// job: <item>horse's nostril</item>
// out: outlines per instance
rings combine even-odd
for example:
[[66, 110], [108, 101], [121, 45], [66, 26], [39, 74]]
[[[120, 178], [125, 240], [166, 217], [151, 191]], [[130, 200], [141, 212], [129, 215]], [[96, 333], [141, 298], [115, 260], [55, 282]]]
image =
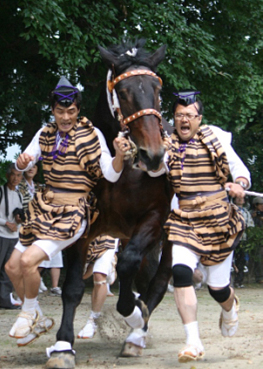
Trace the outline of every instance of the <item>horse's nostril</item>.
[[146, 159], [148, 159], [148, 154], [146, 150], [142, 149], [140, 149], [139, 152], [141, 160]]
[[163, 159], [164, 151], [162, 150], [158, 153], [157, 154], [143, 149], [140, 149], [139, 152], [139, 160], [140, 160], [147, 166], [147, 170], [157, 170], [160, 166], [161, 163]]

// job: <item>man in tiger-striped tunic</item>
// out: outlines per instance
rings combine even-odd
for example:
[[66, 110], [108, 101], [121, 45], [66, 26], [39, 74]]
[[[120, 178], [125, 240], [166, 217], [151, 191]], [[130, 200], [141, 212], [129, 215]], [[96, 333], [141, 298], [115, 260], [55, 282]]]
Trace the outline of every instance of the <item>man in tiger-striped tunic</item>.
[[[197, 301], [192, 281], [193, 272], [199, 261], [206, 267], [208, 276], [207, 283], [210, 294], [222, 307], [220, 322], [222, 336], [231, 336], [235, 334], [238, 324], [237, 312], [239, 303], [230, 284], [230, 273], [233, 251], [238, 243], [245, 225], [242, 215], [234, 204], [229, 204], [226, 188], [232, 197], [244, 197], [244, 188], [250, 188], [250, 173], [231, 146], [231, 134], [213, 126], [201, 126], [203, 107], [201, 101], [196, 100], [197, 92], [185, 91], [179, 93], [173, 109], [174, 114], [175, 130], [170, 140], [166, 140], [167, 151], [164, 161], [169, 180], [179, 200], [179, 209], [173, 209], [165, 225], [169, 240], [173, 242], [172, 257], [172, 266], [174, 285], [174, 295], [177, 308], [183, 322], [186, 335], [186, 347], [178, 353], [179, 362], [185, 362], [202, 358], [204, 354], [204, 349], [199, 336], [197, 317]], [[230, 173], [235, 183], [227, 181]]]
[[33, 199], [29, 204], [25, 222], [20, 229], [19, 240], [6, 266], [6, 270], [19, 296], [23, 302], [22, 310], [8, 335], [17, 339], [19, 346], [27, 344], [40, 334], [44, 333], [54, 325], [53, 320], [43, 316], [37, 300], [40, 281], [38, 266], [44, 260], [49, 260], [59, 252], [75, 242], [85, 233], [89, 222], [96, 216], [90, 204], [90, 192], [102, 175], [111, 182], [116, 182], [119, 178], [122, 171], [125, 152], [129, 149], [128, 141], [124, 138], [117, 138], [113, 141], [117, 156], [112, 158], [106, 144], [105, 139], [100, 131], [93, 127], [92, 123], [85, 117], [77, 118], [80, 110], [81, 92], [69, 82], [66, 78], [62, 77], [51, 95], [51, 106], [55, 121], [40, 129], [24, 152], [18, 158], [16, 164], [17, 169], [23, 171], [29, 170], [38, 160], [42, 160], [44, 177], [47, 188], [44, 192], [36, 192]]

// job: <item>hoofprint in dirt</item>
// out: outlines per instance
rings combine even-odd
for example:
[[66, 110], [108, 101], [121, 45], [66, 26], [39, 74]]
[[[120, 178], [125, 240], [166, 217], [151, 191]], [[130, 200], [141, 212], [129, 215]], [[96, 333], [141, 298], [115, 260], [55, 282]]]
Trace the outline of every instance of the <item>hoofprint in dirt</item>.
[[[198, 316], [201, 338], [205, 348], [205, 357], [202, 361], [180, 364], [177, 360], [177, 353], [184, 345], [184, 330], [176, 310], [172, 293], [166, 293], [164, 299], [151, 316], [150, 327], [150, 332], [148, 336], [147, 347], [143, 353], [143, 357], [135, 358], [123, 358], [119, 357], [122, 345], [130, 330], [115, 309], [117, 298], [117, 290], [114, 297], [108, 297], [104, 306], [103, 315], [99, 320], [97, 333], [93, 339], [89, 340], [75, 339], [74, 348], [77, 352], [76, 361], [76, 369], [97, 369], [101, 368], [138, 369], [163, 369], [174, 368], [197, 369], [245, 369], [249, 368], [254, 369], [263, 368], [263, 287], [256, 285], [249, 285], [249, 287], [236, 290], [241, 302], [239, 317], [239, 328], [237, 334], [231, 338], [225, 338], [221, 336], [218, 324], [220, 312], [220, 308], [210, 297], [206, 288], [197, 291], [199, 305]], [[17, 315], [17, 311], [5, 310], [0, 310], [0, 325], [1, 329], [0, 344], [1, 349], [0, 356], [0, 369], [43, 369], [47, 360], [44, 349], [55, 343], [55, 336], [59, 327], [62, 309], [60, 298], [40, 295], [40, 303], [45, 314], [54, 318], [56, 322], [55, 327], [48, 333], [42, 336], [29, 346], [18, 348], [15, 339], [8, 337], [8, 333]], [[86, 292], [82, 302], [77, 311], [74, 328], [76, 336], [85, 323], [90, 309], [90, 295]]]

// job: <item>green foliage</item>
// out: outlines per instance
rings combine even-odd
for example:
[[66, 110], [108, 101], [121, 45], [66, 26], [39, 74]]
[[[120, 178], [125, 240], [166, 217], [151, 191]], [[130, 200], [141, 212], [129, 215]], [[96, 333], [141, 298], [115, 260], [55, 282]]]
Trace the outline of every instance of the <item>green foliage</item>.
[[247, 165], [252, 175], [253, 190], [255, 191], [262, 192], [263, 186], [262, 168], [263, 164], [263, 151], [262, 147], [263, 133], [263, 114], [259, 113], [255, 118], [253, 122], [248, 123], [247, 127], [234, 136], [234, 143], [235, 148], [239, 155], [242, 159]]
[[244, 246], [244, 251], [249, 253], [254, 259], [258, 254], [258, 250], [263, 244], [263, 229], [262, 227], [254, 226], [256, 227], [251, 227], [247, 228], [246, 232], [247, 236], [247, 240]]
[[8, 167], [11, 163], [11, 161], [4, 161], [0, 162], [0, 186], [4, 184], [7, 181], [6, 176], [6, 172]]
[[[0, 27], [2, 44], [0, 63], [0, 154], [5, 152], [8, 144], [17, 143], [24, 149], [34, 134], [50, 117], [50, 110], [48, 104], [48, 94], [55, 86], [62, 74], [66, 75], [73, 84], [80, 83], [84, 87], [82, 113], [92, 119], [100, 89], [104, 86], [106, 68], [100, 57], [97, 46], [107, 46], [118, 43], [127, 38], [146, 38], [148, 51], [152, 51], [164, 44], [168, 46], [165, 60], [160, 64], [158, 72], [164, 83], [162, 94], [162, 110], [166, 119], [171, 120], [171, 108], [174, 91], [183, 88], [194, 88], [201, 91], [205, 108], [204, 123], [215, 124], [234, 133], [238, 153], [244, 154], [246, 165], [256, 157], [256, 171], [251, 163], [252, 177], [258, 188], [262, 185], [260, 178], [259, 169], [262, 164], [262, 135], [257, 137], [259, 143], [254, 149], [252, 144], [255, 138], [254, 129], [262, 124], [263, 96], [263, 79], [262, 75], [263, 55], [263, 29], [262, 25], [263, 13], [263, 1], [193, 0], [102, 0], [98, 1], [64, 0], [44, 0], [40, 2], [33, 0], [1, 0]], [[240, 150], [240, 144], [246, 134]]]

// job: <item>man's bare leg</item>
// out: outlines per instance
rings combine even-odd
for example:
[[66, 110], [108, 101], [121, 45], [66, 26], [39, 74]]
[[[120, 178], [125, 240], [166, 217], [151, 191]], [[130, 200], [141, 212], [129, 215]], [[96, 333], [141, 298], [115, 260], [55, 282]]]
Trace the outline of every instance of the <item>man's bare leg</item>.
[[[23, 301], [22, 310], [10, 331], [9, 336], [20, 339], [29, 335], [32, 331], [42, 313], [37, 301], [38, 292], [40, 283], [40, 275], [38, 269], [38, 265], [47, 258], [47, 256], [44, 251], [35, 245], [31, 245], [24, 253], [22, 253], [15, 249], [11, 256], [10, 261], [6, 267], [8, 274], [17, 291], [18, 295], [21, 295], [21, 300]], [[18, 266], [14, 266], [16, 262]]]
[[15, 249], [14, 249], [9, 260], [8, 261], [5, 266], [5, 270], [12, 283], [17, 294], [21, 300], [22, 301], [24, 301], [24, 297], [25, 293], [24, 284], [22, 273], [20, 265], [20, 261], [22, 254], [21, 252]]
[[179, 362], [187, 362], [193, 360], [197, 360], [204, 356], [204, 349], [199, 336], [199, 332], [197, 318], [197, 299], [193, 285], [188, 287], [174, 287], [174, 297], [178, 311], [184, 325], [184, 329], [186, 334], [186, 347], [178, 353], [178, 358]]
[[101, 311], [106, 299], [107, 295], [106, 275], [101, 273], [96, 273], [93, 274], [94, 285], [92, 293], [92, 310], [85, 326], [79, 333], [77, 337], [86, 339], [91, 338], [95, 335], [97, 328], [96, 320], [98, 319], [101, 314]]

